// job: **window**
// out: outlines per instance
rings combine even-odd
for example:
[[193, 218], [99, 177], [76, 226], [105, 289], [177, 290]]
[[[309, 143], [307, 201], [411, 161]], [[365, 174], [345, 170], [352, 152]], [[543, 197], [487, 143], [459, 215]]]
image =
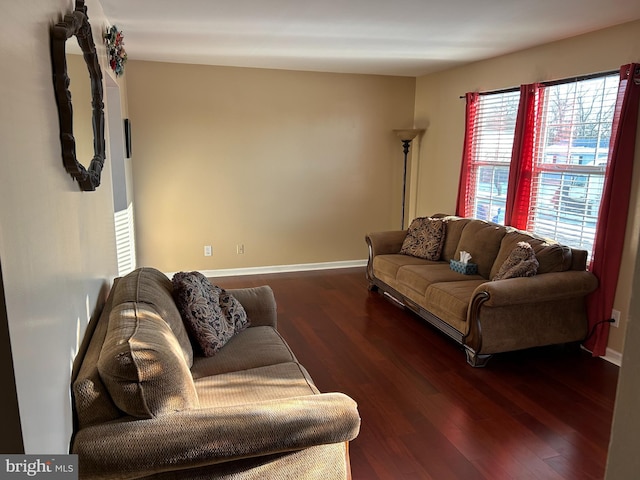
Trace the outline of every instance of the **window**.
[[541, 118], [538, 123], [538, 144], [534, 156], [532, 197], [530, 201], [530, 215], [528, 228], [539, 234], [553, 238], [565, 244], [592, 251], [596, 225], [604, 183], [618, 83], [618, 75], [608, 76], [544, 87]]
[[509, 172], [518, 106], [519, 95], [518, 91], [493, 95], [480, 96], [477, 100], [477, 116], [475, 120], [474, 139], [469, 174], [473, 180], [472, 187], [467, 198], [469, 215], [477, 218], [500, 223], [504, 221]]
[[[464, 215], [500, 223], [507, 223], [591, 252], [595, 236], [595, 230], [604, 184], [619, 77], [614, 74], [544, 85], [534, 85], [530, 99], [523, 98], [520, 90], [477, 95], [467, 100], [475, 102], [474, 108], [467, 109], [467, 126], [465, 154], [461, 184], [465, 189], [464, 198], [459, 198], [459, 210]], [[523, 137], [527, 148], [514, 148]], [[509, 216], [508, 202], [519, 213]]]

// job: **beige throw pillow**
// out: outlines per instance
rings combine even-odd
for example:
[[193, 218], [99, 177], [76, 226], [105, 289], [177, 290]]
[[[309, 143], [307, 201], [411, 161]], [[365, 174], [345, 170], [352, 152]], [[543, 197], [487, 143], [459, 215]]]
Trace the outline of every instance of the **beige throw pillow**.
[[418, 217], [413, 220], [410, 225], [402, 246], [400, 252], [402, 254], [409, 255], [428, 260], [435, 261], [439, 260], [441, 256], [444, 241], [445, 227], [443, 220], [427, 217]]
[[142, 418], [150, 418], [200, 406], [192, 377], [179, 343], [168, 324], [161, 318], [152, 306], [143, 303], [127, 302], [115, 307], [111, 312], [106, 336], [97, 364], [99, 373], [113, 400], [119, 409], [132, 416]]
[[165, 274], [154, 268], [148, 267], [141, 267], [121, 278], [113, 292], [113, 304], [117, 305], [127, 302], [135, 302], [152, 305], [157, 313], [170, 327], [180, 344], [189, 367], [193, 365], [193, 349], [182, 319], [172, 295], [172, 288], [171, 281]]
[[498, 280], [517, 277], [530, 277], [536, 275], [539, 264], [532, 246], [526, 242], [519, 242], [513, 249], [507, 258], [501, 266], [498, 272], [491, 280]]

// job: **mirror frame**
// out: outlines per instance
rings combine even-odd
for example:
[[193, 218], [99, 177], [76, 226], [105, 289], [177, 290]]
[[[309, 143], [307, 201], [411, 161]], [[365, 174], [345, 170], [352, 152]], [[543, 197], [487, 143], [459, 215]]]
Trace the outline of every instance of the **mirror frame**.
[[[54, 88], [58, 111], [63, 164], [66, 171], [76, 180], [83, 191], [94, 191], [100, 184], [100, 178], [105, 159], [105, 128], [103, 94], [103, 78], [95, 46], [84, 0], [76, 0], [75, 10], [70, 14], [64, 16], [64, 21], [51, 26], [51, 51]], [[66, 41], [73, 36], [76, 37], [86, 63], [91, 83], [91, 92], [94, 156], [91, 161], [88, 169], [78, 161], [76, 154], [76, 143], [73, 131], [73, 110], [71, 94], [69, 90], [70, 80], [67, 72], [66, 49]]]

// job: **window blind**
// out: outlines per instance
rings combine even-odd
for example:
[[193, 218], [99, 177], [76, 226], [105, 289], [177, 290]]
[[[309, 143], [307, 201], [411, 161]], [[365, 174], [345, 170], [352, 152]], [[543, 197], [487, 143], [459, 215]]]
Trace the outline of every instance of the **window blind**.
[[605, 76], [544, 87], [543, 102], [540, 118], [536, 122], [532, 191], [529, 203], [529, 229], [541, 235], [556, 239], [562, 243], [591, 251], [594, 242], [596, 226], [608, 160], [610, 138], [618, 84], [618, 75]]
[[519, 90], [479, 96], [471, 144], [471, 157], [469, 163], [469, 180], [466, 211], [473, 217], [494, 222], [503, 223], [508, 185], [509, 173], [519, 98]]

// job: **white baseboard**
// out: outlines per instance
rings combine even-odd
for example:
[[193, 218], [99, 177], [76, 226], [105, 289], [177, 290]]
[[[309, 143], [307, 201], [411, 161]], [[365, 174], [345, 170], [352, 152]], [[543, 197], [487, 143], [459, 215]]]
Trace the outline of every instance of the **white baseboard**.
[[622, 354], [610, 348], [606, 348], [606, 354], [602, 358], [620, 367], [622, 362]]
[[[276, 273], [295, 272], [321, 270], [360, 267], [366, 266], [368, 260], [363, 260], [340, 261], [332, 262], [315, 263], [301, 264], [265, 266], [257, 267], [250, 267], [229, 269], [201, 270], [200, 272], [207, 277], [221, 277], [251, 275]], [[175, 272], [165, 274], [171, 279]]]
[[[619, 367], [621, 366], [622, 360], [622, 354], [608, 347], [605, 354], [606, 355], [599, 357]], [[587, 352], [592, 353], [591, 351], [584, 347], [584, 345], [579, 346]]]

